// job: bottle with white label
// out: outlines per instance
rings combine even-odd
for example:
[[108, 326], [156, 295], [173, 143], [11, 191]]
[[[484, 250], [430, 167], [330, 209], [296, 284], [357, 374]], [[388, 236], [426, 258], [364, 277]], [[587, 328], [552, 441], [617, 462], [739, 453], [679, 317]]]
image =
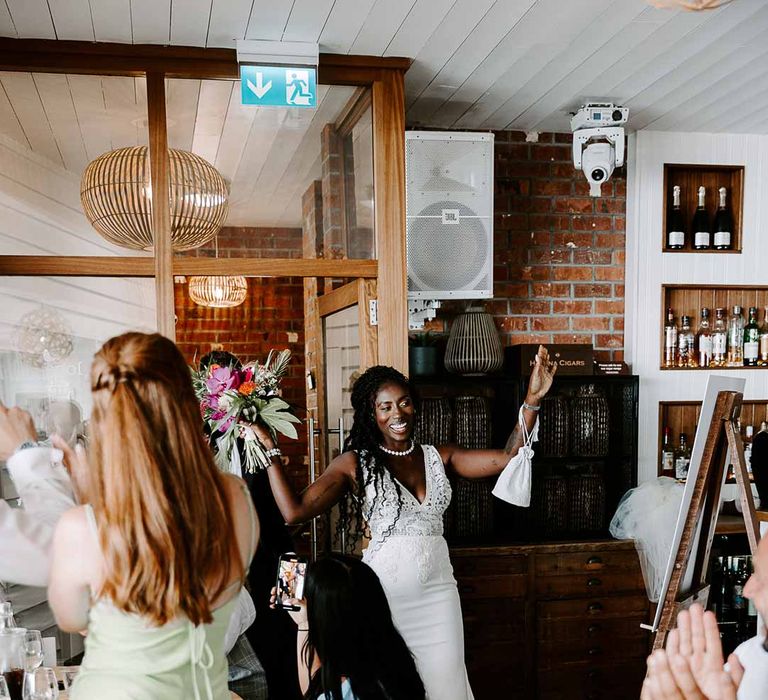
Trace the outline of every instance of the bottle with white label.
[[685, 232], [683, 215], [681, 209], [680, 201], [681, 189], [679, 185], [673, 186], [673, 204], [672, 208], [669, 212], [667, 224], [667, 248], [671, 250], [680, 250], [684, 248], [685, 244]]
[[687, 438], [685, 434], [681, 432], [679, 445], [675, 453], [675, 478], [679, 480], [684, 480], [687, 478], [690, 461], [690, 449], [687, 444]]
[[681, 368], [696, 367], [697, 365], [695, 354], [695, 338], [691, 326], [691, 317], [684, 314], [681, 318], [681, 327], [678, 333], [678, 341], [677, 366]]
[[726, 365], [727, 353], [727, 339], [728, 335], [726, 317], [726, 308], [721, 307], [716, 309], [716, 317], [713, 329], [713, 351], [711, 365], [713, 367], [723, 367]]
[[696, 337], [696, 357], [698, 366], [703, 368], [709, 366], [712, 360], [713, 348], [713, 338], [709, 320], [710, 312], [708, 308], [702, 308], [699, 326]]
[[726, 201], [727, 191], [725, 187], [719, 187], [719, 204], [714, 223], [714, 248], [718, 250], [727, 250], [731, 248], [732, 242], [732, 231], [733, 225], [731, 213]]
[[759, 341], [759, 347], [760, 359], [759, 364], [762, 366], [768, 366], [768, 306], [766, 306], [764, 312], [764, 317], [763, 324], [760, 328]]
[[752, 442], [753, 435], [754, 429], [752, 425], [748, 425], [745, 429], [744, 452], [745, 460], [748, 473], [752, 472], [751, 462]]
[[705, 206], [706, 190], [704, 186], [698, 187], [698, 205], [693, 218], [692, 227], [694, 248], [697, 250], [705, 250], [710, 248], [710, 243], [711, 237], [709, 219]]
[[661, 455], [661, 464], [662, 472], [669, 474], [674, 471], [674, 448], [672, 444], [671, 429], [667, 426], [665, 426], [663, 432], [663, 437]]
[[664, 329], [664, 367], [670, 368], [675, 366], [676, 362], [677, 347], [678, 341], [678, 329], [675, 320], [674, 313], [672, 308], [667, 308], [667, 318]]
[[744, 366], [757, 366], [759, 361], [759, 327], [757, 321], [757, 307], [750, 307], [748, 322], [744, 328], [743, 362]]

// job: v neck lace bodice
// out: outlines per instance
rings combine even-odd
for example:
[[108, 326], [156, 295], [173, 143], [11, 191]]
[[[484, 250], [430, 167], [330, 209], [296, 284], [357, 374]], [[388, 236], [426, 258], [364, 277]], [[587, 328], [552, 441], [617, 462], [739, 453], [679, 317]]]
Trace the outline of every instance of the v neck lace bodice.
[[443, 514], [451, 501], [451, 488], [439, 452], [434, 446], [422, 445], [424, 457], [426, 488], [424, 501], [420, 503], [410, 490], [398, 482], [402, 503], [401, 511], [398, 517], [398, 498], [395, 479], [387, 469], [382, 479], [376, 480], [370, 475], [367, 467], [363, 465], [363, 475], [367, 483], [363, 508], [363, 513], [371, 532], [371, 544], [375, 549], [386, 537], [397, 536], [443, 536]]

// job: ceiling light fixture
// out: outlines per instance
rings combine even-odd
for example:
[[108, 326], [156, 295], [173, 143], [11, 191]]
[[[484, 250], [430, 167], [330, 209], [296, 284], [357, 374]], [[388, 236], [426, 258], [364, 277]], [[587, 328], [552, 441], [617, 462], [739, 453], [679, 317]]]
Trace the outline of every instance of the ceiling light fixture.
[[[153, 246], [152, 221], [152, 192], [149, 153], [148, 146], [117, 149], [99, 156], [86, 167], [81, 180], [81, 201], [86, 216], [98, 233], [111, 243], [134, 250], [151, 250]], [[197, 248], [210, 241], [216, 234], [224, 222], [228, 207], [228, 188], [221, 174], [207, 161], [191, 152], [169, 149], [169, 187], [173, 251], [182, 251]]]
[[650, 0], [651, 4], [660, 8], [670, 9], [681, 8], [690, 11], [698, 11], [713, 10], [731, 3], [734, 0]]

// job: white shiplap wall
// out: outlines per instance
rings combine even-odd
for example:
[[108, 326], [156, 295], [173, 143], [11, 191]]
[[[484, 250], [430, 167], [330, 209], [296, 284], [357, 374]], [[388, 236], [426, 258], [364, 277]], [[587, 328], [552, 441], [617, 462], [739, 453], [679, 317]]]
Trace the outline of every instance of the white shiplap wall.
[[[745, 284], [768, 285], [768, 199], [765, 186], [765, 176], [768, 171], [768, 137], [759, 135], [686, 133], [639, 131], [630, 138], [627, 210], [626, 360], [640, 379], [639, 434], [639, 478], [641, 482], [657, 476], [658, 403], [665, 400], [702, 400], [708, 374], [717, 372], [660, 371], [661, 284]], [[741, 255], [689, 254], [662, 253], [663, 163], [743, 164], [745, 168], [743, 219], [743, 250]], [[743, 371], [746, 380], [745, 399], [768, 399], [768, 371]], [[723, 373], [732, 376], [740, 373], [730, 370]]]

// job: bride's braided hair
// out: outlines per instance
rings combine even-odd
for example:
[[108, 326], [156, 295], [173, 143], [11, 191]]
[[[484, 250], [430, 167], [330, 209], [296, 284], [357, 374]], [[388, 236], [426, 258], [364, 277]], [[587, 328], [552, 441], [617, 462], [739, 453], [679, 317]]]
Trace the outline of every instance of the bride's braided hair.
[[[354, 383], [351, 394], [351, 402], [354, 412], [352, 428], [344, 443], [344, 452], [355, 451], [357, 455], [356, 466], [356, 490], [340, 502], [337, 529], [337, 538], [344, 531], [348, 533], [347, 548], [352, 552], [356, 543], [364, 536], [370, 536], [363, 514], [366, 487], [373, 482], [376, 501], [385, 499], [384, 481], [387, 469], [384, 454], [380, 447], [382, 437], [375, 418], [375, 399], [382, 386], [392, 383], [402, 387], [410, 393], [411, 389], [408, 379], [400, 372], [392, 367], [377, 365], [366, 370]], [[399, 484], [393, 478], [397, 499], [397, 515], [385, 532], [384, 538], [391, 534], [402, 510], [402, 493]]]

